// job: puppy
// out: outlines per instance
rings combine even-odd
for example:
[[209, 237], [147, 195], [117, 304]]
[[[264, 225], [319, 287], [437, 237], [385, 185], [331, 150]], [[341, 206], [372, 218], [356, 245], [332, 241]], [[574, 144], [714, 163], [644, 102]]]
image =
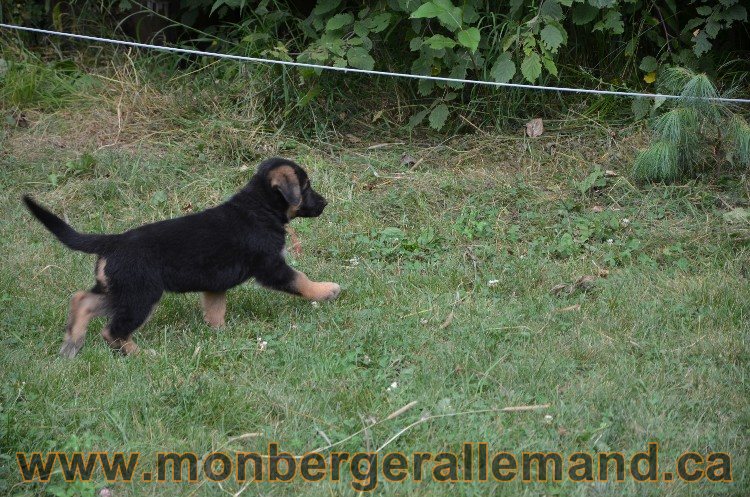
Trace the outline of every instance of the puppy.
[[223, 204], [198, 213], [145, 225], [120, 234], [81, 234], [26, 195], [23, 200], [33, 215], [67, 247], [98, 256], [95, 266], [95, 285], [87, 292], [77, 292], [72, 296], [64, 342], [59, 352], [62, 357], [73, 358], [83, 346], [89, 320], [98, 316], [107, 316], [110, 320], [102, 332], [103, 339], [113, 348], [127, 355], [138, 350], [130, 337], [147, 319], [164, 292], [201, 292], [205, 322], [212, 327], [224, 326], [227, 290], [253, 278], [263, 286], [317, 301], [334, 299], [340, 294], [340, 285], [330, 282], [313, 282], [304, 274], [291, 268], [285, 261], [285, 225], [294, 217], [318, 217], [327, 204], [326, 199], [312, 189], [307, 173], [291, 160], [272, 158], [261, 163], [248, 184]]

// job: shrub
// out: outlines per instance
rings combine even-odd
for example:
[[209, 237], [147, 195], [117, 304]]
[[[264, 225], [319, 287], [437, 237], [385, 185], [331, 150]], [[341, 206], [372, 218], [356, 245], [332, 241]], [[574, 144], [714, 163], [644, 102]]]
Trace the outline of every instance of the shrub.
[[734, 113], [725, 105], [707, 100], [719, 96], [716, 87], [705, 74], [695, 74], [683, 69], [666, 69], [659, 90], [671, 93], [678, 93], [685, 98], [664, 105], [669, 108], [651, 122], [655, 141], [635, 159], [633, 174], [640, 181], [672, 181], [680, 177], [698, 172], [707, 161], [717, 155], [733, 164], [750, 167], [750, 128], [742, 116]]

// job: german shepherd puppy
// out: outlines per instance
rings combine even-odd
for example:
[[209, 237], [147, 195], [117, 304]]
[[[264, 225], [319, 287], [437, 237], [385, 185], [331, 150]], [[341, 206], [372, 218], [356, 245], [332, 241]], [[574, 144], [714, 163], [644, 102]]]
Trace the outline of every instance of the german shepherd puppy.
[[95, 267], [95, 285], [87, 292], [81, 291], [72, 295], [64, 342], [60, 350], [60, 356], [73, 358], [82, 348], [90, 319], [105, 315], [110, 319], [101, 335], [112, 348], [128, 355], [138, 350], [130, 337], [147, 319], [164, 292], [201, 292], [205, 322], [212, 327], [224, 326], [227, 290], [253, 278], [263, 286], [317, 301], [332, 300], [340, 294], [340, 285], [330, 282], [313, 282], [304, 274], [291, 268], [285, 261], [285, 225], [294, 217], [318, 217], [327, 204], [326, 199], [312, 189], [308, 175], [299, 165], [287, 159], [271, 158], [261, 163], [248, 184], [223, 204], [198, 213], [145, 225], [120, 234], [81, 234], [26, 195], [23, 200], [32, 214], [68, 248], [97, 255]]

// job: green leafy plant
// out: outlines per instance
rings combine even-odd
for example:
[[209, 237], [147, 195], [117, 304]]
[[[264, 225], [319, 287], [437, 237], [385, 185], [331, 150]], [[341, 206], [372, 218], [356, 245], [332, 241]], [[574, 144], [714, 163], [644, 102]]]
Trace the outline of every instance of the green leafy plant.
[[[188, 38], [193, 43], [220, 43], [222, 48], [248, 55], [359, 69], [379, 69], [458, 79], [472, 78], [499, 82], [524, 81], [532, 83], [559, 76], [562, 65], [599, 67], [591, 76], [596, 81], [614, 85], [654, 83], [661, 69], [677, 66], [706, 70], [714, 65], [714, 56], [733, 32], [747, 25], [747, 8], [738, 0], [698, 0], [658, 2], [647, 0], [514, 0], [507, 2], [487, 2], [480, 0], [382, 0], [364, 3], [341, 0], [319, 0], [313, 3], [300, 2], [220, 0], [190, 0], [172, 6], [169, 15]], [[478, 91], [462, 92], [462, 84], [419, 79], [414, 85], [418, 97], [430, 97], [412, 108], [409, 128], [425, 123], [437, 131], [452, 121], [450, 101], [461, 100], [465, 104]], [[301, 78], [283, 84], [285, 110], [307, 106], [334, 90], [321, 83], [328, 77], [319, 70], [300, 69]], [[111, 12], [128, 13], [149, 12], [142, 2], [111, 0], [103, 2], [84, 1], [79, 5], [93, 17], [106, 4]], [[619, 46], [616, 58], [610, 57], [613, 45]], [[573, 34], [577, 42], [573, 47], [568, 40]], [[603, 68], [610, 68], [605, 79]], [[201, 19], [201, 30], [195, 27]]]
[[408, 233], [397, 227], [387, 227], [380, 230], [372, 230], [369, 236], [357, 235], [356, 241], [361, 252], [365, 252], [370, 260], [385, 263], [403, 263], [410, 268], [417, 269], [435, 262], [437, 256], [443, 249], [440, 239], [432, 228], [423, 228], [416, 234]]
[[683, 98], [670, 104], [659, 105], [664, 111], [651, 121], [655, 141], [635, 159], [633, 170], [633, 176], [642, 181], [672, 181], [683, 176], [698, 173], [709, 159], [715, 161], [717, 154], [731, 164], [748, 168], [750, 164], [750, 128], [744, 118], [718, 102], [707, 100], [720, 96], [712, 81], [704, 74], [695, 74], [685, 69], [671, 68], [664, 71], [660, 86], [661, 91], [679, 93]]

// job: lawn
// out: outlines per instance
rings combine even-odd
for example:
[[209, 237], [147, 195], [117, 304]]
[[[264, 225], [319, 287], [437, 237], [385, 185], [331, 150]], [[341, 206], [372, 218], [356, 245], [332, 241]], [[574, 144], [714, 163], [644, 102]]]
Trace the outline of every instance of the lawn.
[[[179, 102], [190, 105], [190, 93], [143, 96], [164, 105], [122, 110], [111, 87], [55, 110], [28, 110], [0, 130], [0, 302], [2, 390], [0, 394], [0, 493], [11, 495], [88, 495], [105, 486], [117, 496], [176, 495], [351, 495], [352, 478], [346, 469], [341, 481], [242, 484], [237, 482], [144, 483], [140, 473], [155, 470], [156, 452], [267, 451], [271, 441], [295, 455], [343, 441], [335, 451], [460, 452], [462, 442], [487, 442], [491, 451], [541, 451], [633, 454], [658, 441], [660, 474], [685, 451], [730, 453], [733, 482], [585, 482], [450, 482], [377, 482], [376, 495], [745, 495], [748, 488], [748, 336], [750, 312], [750, 234], [746, 222], [726, 214], [750, 201], [747, 178], [721, 174], [672, 185], [642, 186], [628, 180], [633, 157], [645, 140], [641, 127], [611, 127], [581, 119], [548, 120], [544, 135], [533, 140], [512, 129], [444, 138], [404, 134], [397, 139], [350, 133], [325, 142], [254, 128], [252, 115], [176, 113]], [[168, 295], [134, 339], [146, 352], [126, 358], [113, 353], [99, 336], [103, 322], [93, 321], [84, 350], [73, 360], [58, 359], [70, 295], [93, 284], [93, 257], [66, 250], [24, 210], [19, 197], [29, 192], [81, 231], [114, 232], [214, 205], [241, 187], [262, 159], [272, 155], [287, 156], [305, 166], [329, 205], [321, 218], [293, 221], [303, 249], [291, 262], [313, 278], [342, 284], [340, 299], [319, 305], [247, 284], [228, 292], [228, 326], [217, 332], [203, 324], [197, 295]], [[15, 452], [56, 451], [140, 452], [142, 457], [133, 483], [106, 483], [100, 473], [89, 483], [66, 483], [58, 470], [48, 483], [21, 483]], [[541, 405], [538, 409], [504, 412], [500, 408]], [[411, 408], [389, 420], [388, 415], [409, 404]]]

